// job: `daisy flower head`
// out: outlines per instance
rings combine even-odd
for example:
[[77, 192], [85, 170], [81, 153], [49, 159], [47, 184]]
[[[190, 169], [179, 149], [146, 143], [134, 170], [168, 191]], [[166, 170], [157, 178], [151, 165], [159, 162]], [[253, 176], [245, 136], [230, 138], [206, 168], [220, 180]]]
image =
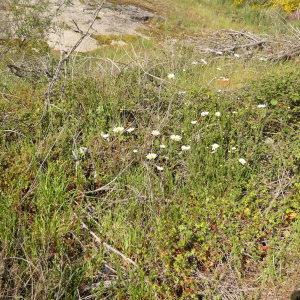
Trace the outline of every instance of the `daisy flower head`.
[[215, 143], [211, 145], [213, 153], [214, 152], [220, 147], [217, 143], [216, 143]]
[[248, 162], [243, 158], [239, 158], [239, 160], [238, 160], [240, 164], [244, 165]]
[[192, 126], [193, 125], [195, 125], [199, 122], [196, 120], [195, 120], [191, 121]]
[[126, 132], [131, 133], [136, 129], [133, 127], [131, 127], [127, 129]]
[[168, 79], [174, 79], [175, 78], [175, 74], [173, 73], [169, 73], [167, 76]]
[[138, 149], [133, 149], [133, 153], [136, 153], [134, 154], [138, 153]]
[[158, 147], [160, 147], [160, 149], [165, 149], [166, 147], [166, 145], [162, 144]]
[[123, 133], [124, 131], [124, 127], [120, 126], [118, 127], [114, 127], [113, 130], [114, 133]]
[[174, 141], [181, 141], [182, 139], [183, 138], [179, 135], [172, 134], [170, 137], [171, 140]]
[[146, 156], [147, 159], [149, 160], [153, 160], [157, 158], [157, 154], [153, 153], [148, 153]]
[[160, 135], [160, 131], [158, 130], [153, 130], [151, 133], [151, 135], [155, 136], [155, 137]]
[[257, 108], [266, 108], [268, 106], [265, 104], [259, 104], [258, 103]]
[[201, 112], [201, 115], [202, 117], [210, 115], [209, 114], [209, 112], [208, 111], [205, 111]]
[[163, 167], [156, 165], [156, 169], [159, 171], [163, 171], [165, 169]]
[[102, 133], [100, 134], [103, 139], [105, 140], [109, 139], [109, 136], [111, 136], [107, 133], [100, 132]]
[[182, 145], [181, 150], [184, 151], [189, 151], [191, 148], [191, 146], [189, 145]]
[[216, 117], [220, 117], [221, 115], [221, 113], [220, 112], [216, 112], [215, 115]]

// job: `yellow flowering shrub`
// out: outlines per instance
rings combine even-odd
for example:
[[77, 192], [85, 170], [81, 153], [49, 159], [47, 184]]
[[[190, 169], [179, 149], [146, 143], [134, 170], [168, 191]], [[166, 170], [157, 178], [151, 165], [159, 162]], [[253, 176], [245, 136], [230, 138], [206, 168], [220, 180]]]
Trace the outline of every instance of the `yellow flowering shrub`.
[[273, 4], [281, 7], [286, 11], [290, 12], [295, 10], [300, 7], [300, 0], [272, 0]]
[[[296, 9], [300, 7], [300, 0], [269, 0], [267, 3], [267, 4], [280, 7], [286, 11], [289, 12], [295, 11]], [[233, 0], [233, 2], [237, 5], [245, 4], [246, 3], [256, 5], [262, 4], [266, 5], [266, 1], [254, 0]]]

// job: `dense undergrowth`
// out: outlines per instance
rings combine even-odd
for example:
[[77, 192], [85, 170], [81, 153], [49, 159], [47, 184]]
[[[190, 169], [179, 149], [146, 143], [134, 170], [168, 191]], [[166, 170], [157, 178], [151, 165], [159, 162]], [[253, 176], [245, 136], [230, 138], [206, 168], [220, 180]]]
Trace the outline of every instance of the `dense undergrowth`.
[[[6, 53], [3, 57], [0, 76], [1, 135], [0, 168], [0, 297], [28, 299], [83, 299], [92, 295], [96, 299], [266, 299], [266, 290], [288, 283], [288, 293], [297, 282], [291, 282], [292, 275], [297, 274], [300, 249], [299, 121], [300, 107], [300, 72], [293, 62], [278, 64], [256, 60], [206, 57], [191, 48], [178, 45], [167, 46], [161, 50], [143, 47], [119, 49], [106, 48], [91, 55], [78, 55], [70, 61], [54, 89], [50, 109], [46, 110], [44, 99], [49, 78], [29, 71], [21, 78], [11, 73], [6, 66], [19, 55], [38, 64], [49, 53], [54, 67], [59, 59], [41, 44], [34, 51]], [[109, 250], [107, 244], [120, 251], [134, 263]]]

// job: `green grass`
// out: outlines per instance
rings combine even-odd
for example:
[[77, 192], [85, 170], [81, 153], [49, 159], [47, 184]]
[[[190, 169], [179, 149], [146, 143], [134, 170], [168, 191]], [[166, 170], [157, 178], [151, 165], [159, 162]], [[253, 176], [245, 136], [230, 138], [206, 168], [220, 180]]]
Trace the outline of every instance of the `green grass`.
[[[105, 47], [91, 54], [78, 55], [70, 61], [63, 76], [55, 86], [49, 111], [45, 111], [44, 96], [47, 86], [47, 78], [19, 78], [10, 73], [5, 64], [24, 56], [17, 51], [5, 54], [0, 67], [0, 258], [0, 297], [27, 299], [76, 299], [91, 296], [97, 299], [266, 299], [269, 292], [275, 300], [276, 286], [281, 288], [279, 296], [286, 299], [294, 286], [298, 275], [300, 219], [299, 152], [299, 128], [300, 74], [295, 62], [277, 64], [257, 60], [205, 57], [190, 46], [168, 45], [161, 46], [154, 40], [139, 41], [123, 48]], [[39, 55], [25, 49], [28, 62], [38, 62], [48, 50], [43, 47]], [[115, 126], [134, 127], [134, 132], [113, 133]], [[174, 20], [170, 19], [162, 36], [169, 34]], [[108, 249], [107, 243], [137, 264]], [[178, 142], [169, 139], [172, 134], [180, 135], [183, 139]], [[157, 159], [147, 160], [147, 153], [157, 153]], [[185, 23], [185, 27], [194, 31], [196, 24]], [[52, 65], [57, 63], [57, 57], [50, 52]], [[229, 78], [228, 85], [219, 81], [221, 76]], [[154, 137], [151, 130], [160, 130], [160, 136]], [[192, 148], [185, 152], [181, 151], [182, 144]], [[109, 140], [104, 139], [100, 133], [110, 133]], [[215, 31], [211, 14], [209, 28]], [[189, 5], [199, 9], [193, 1], [180, 6]], [[200, 64], [202, 57], [208, 61], [207, 65]], [[170, 73], [175, 73], [175, 79], [167, 79]], [[212, 144], [218, 144], [219, 148], [213, 152]], [[203, 111], [209, 111], [209, 116], [200, 116]], [[245, 166], [238, 161], [242, 158], [246, 160]], [[258, 104], [266, 104], [266, 108], [258, 108]], [[105, 186], [103, 190], [91, 192]], [[82, 221], [89, 229], [83, 228]], [[212, 14], [209, 8], [205, 13]]]

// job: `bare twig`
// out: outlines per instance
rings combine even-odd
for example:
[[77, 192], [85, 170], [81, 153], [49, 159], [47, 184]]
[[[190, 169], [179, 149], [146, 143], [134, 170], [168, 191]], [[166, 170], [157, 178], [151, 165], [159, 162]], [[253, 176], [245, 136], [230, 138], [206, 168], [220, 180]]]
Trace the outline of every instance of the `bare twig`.
[[133, 265], [136, 267], [137, 267], [137, 265], [133, 260], [129, 258], [121, 252], [113, 247], [107, 243], [102, 241], [101, 240], [93, 231], [89, 229], [87, 225], [82, 221], [81, 220], [82, 227], [87, 230], [88, 230], [91, 235], [94, 239], [99, 245], [103, 245], [104, 248], [110, 252], [114, 253], [122, 258], [124, 261]]
[[61, 72], [65, 63], [67, 63], [71, 56], [76, 50], [82, 42], [89, 34], [89, 33], [97, 18], [102, 8], [106, 1], [104, 0], [103, 0], [95, 12], [94, 17], [85, 33], [84, 32], [72, 48], [68, 52], [63, 55], [62, 56], [59, 62], [55, 71], [52, 79], [48, 86], [48, 88], [45, 94], [45, 103], [46, 109], [48, 109], [50, 105], [52, 91], [55, 84], [59, 78]]

